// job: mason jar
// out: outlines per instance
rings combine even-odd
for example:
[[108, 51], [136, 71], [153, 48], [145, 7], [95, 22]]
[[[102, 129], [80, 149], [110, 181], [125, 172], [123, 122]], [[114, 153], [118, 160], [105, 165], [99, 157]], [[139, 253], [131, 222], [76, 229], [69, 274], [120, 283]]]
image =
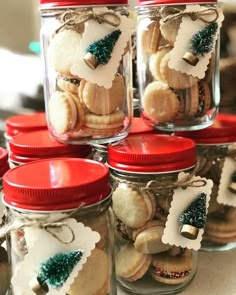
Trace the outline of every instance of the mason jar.
[[219, 44], [218, 39], [220, 27], [223, 19], [223, 14], [216, 0], [150, 0], [139, 0], [139, 5], [137, 9], [138, 16], [137, 35], [137, 71], [139, 83], [140, 99], [140, 112], [147, 123], [156, 128], [166, 131], [179, 130], [196, 130], [211, 126], [218, 111], [220, 98], [219, 91]]
[[178, 134], [190, 138], [196, 142], [199, 161], [200, 165], [197, 173], [198, 175], [212, 179], [214, 184], [211, 196], [210, 204], [208, 210], [207, 221], [203, 238], [202, 246], [202, 250], [211, 251], [222, 251], [236, 248], [236, 239], [235, 234], [236, 226], [235, 221], [236, 217], [235, 186], [235, 174], [236, 168], [235, 164], [236, 150], [236, 116], [228, 114], [218, 114], [215, 121], [214, 125], [208, 128], [202, 130], [190, 132], [183, 132]]
[[[142, 134], [153, 133], [155, 132], [153, 128], [145, 123], [145, 121], [140, 117], [133, 117], [132, 119], [132, 123], [129, 135], [138, 134]], [[100, 145], [98, 144], [94, 144], [93, 146], [92, 144], [93, 150], [93, 159], [100, 162], [105, 163], [107, 162], [107, 144]]]
[[[188, 243], [185, 247], [179, 240], [178, 222], [175, 216], [180, 209], [176, 208], [171, 209], [174, 198], [174, 190], [178, 185], [178, 180], [180, 173], [193, 173], [196, 160], [195, 141], [175, 136], [152, 134], [130, 136], [116, 144], [108, 146], [108, 159], [107, 164], [110, 169], [112, 186], [113, 186], [112, 207], [115, 216], [116, 268], [117, 280], [121, 288], [133, 294], [175, 294], [186, 287], [193, 278], [197, 270], [197, 250], [192, 248]], [[176, 234], [176, 241], [171, 242], [165, 239], [168, 231], [172, 237]], [[183, 197], [179, 195], [177, 203], [183, 204]], [[167, 225], [168, 220], [172, 220], [172, 225]], [[188, 195], [195, 194], [189, 190]]]
[[12, 168], [23, 164], [42, 159], [49, 158], [68, 157], [83, 158], [87, 158], [91, 157], [92, 150], [90, 145], [74, 145], [64, 144], [57, 141], [51, 136], [47, 129], [43, 130], [35, 131], [17, 135], [12, 138], [9, 143], [9, 163]]
[[4, 176], [3, 184], [4, 188], [3, 200], [7, 210], [6, 226], [1, 233], [7, 235], [7, 249], [11, 267], [11, 294], [21, 294], [25, 292], [34, 294], [45, 294], [49, 292], [58, 292], [71, 295], [78, 294], [90, 295], [95, 294], [105, 295], [110, 294], [116, 294], [115, 276], [113, 254], [114, 250], [113, 243], [112, 216], [109, 208], [111, 201], [111, 188], [109, 182], [109, 171], [107, 167], [100, 163], [91, 160], [71, 158], [59, 158], [42, 160], [22, 165], [8, 171]]
[[40, 0], [41, 21], [41, 43], [45, 68], [44, 93], [49, 132], [60, 142], [77, 144], [86, 143], [104, 144], [124, 138], [129, 132], [131, 121], [132, 109], [131, 36], [134, 21], [128, 17], [128, 0], [95, 0], [91, 1], [85, 0], [58, 1], [50, 0]]
[[9, 148], [8, 144], [9, 142], [15, 135], [29, 132], [39, 130], [45, 130], [47, 129], [47, 125], [45, 112], [36, 112], [38, 113], [34, 113], [20, 114], [8, 117], [5, 121], [5, 131], [4, 135], [5, 141], [5, 145], [7, 149]]

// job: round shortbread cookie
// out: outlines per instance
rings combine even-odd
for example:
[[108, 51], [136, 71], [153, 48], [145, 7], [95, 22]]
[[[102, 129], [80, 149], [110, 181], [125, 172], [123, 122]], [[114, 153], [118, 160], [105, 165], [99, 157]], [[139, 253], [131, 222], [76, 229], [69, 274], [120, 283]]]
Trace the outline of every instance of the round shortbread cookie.
[[164, 83], [164, 81], [162, 78], [160, 70], [160, 64], [162, 59], [171, 49], [171, 47], [167, 46], [166, 47], [162, 47], [155, 53], [151, 55], [149, 62], [149, 68], [152, 75], [154, 79], [160, 81]]
[[100, 115], [104, 115], [109, 114], [115, 111], [122, 103], [125, 97], [125, 85], [123, 77], [121, 75], [117, 74], [114, 79], [112, 85], [110, 89], [88, 82], [84, 85], [82, 90], [79, 90], [82, 99], [89, 111], [95, 114]]
[[164, 123], [170, 121], [174, 119], [178, 113], [180, 105], [178, 98], [174, 92], [167, 85], [162, 83], [158, 81], [156, 81], [149, 84], [146, 88], [142, 100], [143, 108], [145, 112], [151, 119], [160, 123]]
[[118, 128], [122, 126], [123, 126], [124, 121], [125, 117], [124, 113], [118, 110], [110, 114], [104, 115], [98, 115], [90, 113], [85, 114], [85, 119], [84, 126], [91, 128], [98, 129], [105, 129], [103, 130], [112, 129]]
[[143, 50], [148, 53], [155, 53], [158, 49], [161, 37], [160, 30], [159, 26], [160, 28], [159, 22], [156, 21], [152, 22], [142, 31], [141, 36], [141, 45]]
[[67, 92], [63, 92], [57, 91], [52, 94], [49, 100], [48, 106], [49, 116], [49, 120], [52, 127], [56, 132], [58, 134], [63, 134], [67, 132], [78, 128], [81, 126], [84, 119], [84, 114], [83, 107], [79, 101], [79, 98], [74, 94]]
[[[96, 248], [91, 252], [91, 256], [89, 256], [87, 261], [79, 272], [67, 293], [70, 295], [76, 295], [80, 294], [87, 295], [103, 295], [109, 293], [109, 272], [111, 269], [111, 265], [110, 267], [107, 255], [101, 250]], [[99, 272], [98, 270], [99, 267]]]
[[159, 254], [153, 255], [152, 265], [151, 272], [152, 277], [157, 281], [167, 284], [179, 284], [184, 282], [188, 280], [193, 266], [193, 263], [192, 256], [188, 255], [183, 255], [171, 256], [169, 253], [165, 252]]
[[64, 91], [69, 92], [76, 94], [77, 94], [79, 85], [80, 84], [80, 80], [76, 77], [73, 77], [60, 75], [59, 76], [57, 80], [57, 85], [60, 89]]
[[169, 52], [162, 58], [160, 66], [160, 72], [163, 80], [171, 87], [177, 89], [183, 89], [188, 88], [192, 86], [198, 82], [198, 80], [197, 78], [190, 75], [185, 74], [170, 68], [169, 68], [168, 64], [170, 59], [170, 52]]
[[144, 225], [148, 221], [153, 218], [155, 211], [155, 201], [150, 195], [140, 191], [134, 189], [129, 187], [118, 186], [113, 193], [112, 200], [113, 202], [112, 207], [115, 214], [124, 224], [131, 228], [138, 228]]
[[[160, 30], [163, 37], [171, 46], [174, 46], [175, 41], [178, 34], [179, 27], [182, 20], [181, 18], [174, 18], [167, 21], [163, 21], [163, 19], [160, 20]], [[175, 11], [174, 13], [176, 13]]]
[[98, 129], [86, 127], [83, 127], [82, 129], [85, 134], [85, 136], [96, 137], [94, 138], [108, 137], [117, 135], [122, 131], [123, 127], [114, 128], [108, 129]]
[[63, 73], [70, 73], [70, 68], [73, 63], [74, 59], [76, 53], [80, 51], [80, 48], [81, 34], [73, 30], [63, 30], [65, 31], [61, 31], [54, 36], [50, 43], [48, 50], [49, 61], [55, 71]]
[[151, 263], [151, 255], [144, 254], [139, 252], [134, 248], [132, 244], [127, 244], [122, 248], [120, 250], [116, 256], [116, 268], [117, 276], [131, 282], [135, 281], [139, 279], [144, 276], [144, 275], [147, 271]]

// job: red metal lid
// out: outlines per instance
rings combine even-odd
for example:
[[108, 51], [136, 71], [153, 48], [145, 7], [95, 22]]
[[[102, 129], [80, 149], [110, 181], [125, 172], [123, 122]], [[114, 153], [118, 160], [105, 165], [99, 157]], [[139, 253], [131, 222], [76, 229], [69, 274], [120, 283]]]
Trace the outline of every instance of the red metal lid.
[[200, 3], [215, 3], [218, 1], [216, 0], [139, 0], [139, 5], [145, 6], [161, 4], [183, 4]]
[[231, 143], [236, 142], [236, 117], [235, 115], [223, 114], [218, 114], [213, 125], [207, 128], [200, 130], [194, 131], [176, 132], [176, 135], [181, 136], [187, 137], [193, 139], [196, 143], [201, 144], [218, 144]]
[[8, 154], [7, 150], [1, 147], [0, 148], [0, 177], [2, 177], [5, 172], [9, 169], [8, 160]]
[[34, 113], [18, 115], [12, 116], [6, 119], [5, 123], [6, 129], [6, 135], [11, 136], [15, 136], [16, 134], [28, 132], [36, 130], [47, 129], [47, 125], [45, 113], [44, 112], [40, 112], [38, 113]]
[[101, 5], [126, 5], [128, 4], [128, 0], [59, 0], [55, 1], [49, 0], [40, 0], [40, 8], [43, 9], [47, 9], [59, 7], [74, 6], [82, 6]]
[[57, 141], [49, 134], [48, 130], [40, 130], [31, 132], [19, 134], [15, 136], [9, 141], [10, 155], [11, 160], [24, 163], [33, 161], [41, 158], [45, 158], [63, 156], [84, 157], [88, 156], [91, 152], [91, 147], [88, 145], [74, 145], [62, 144]]
[[154, 134], [145, 134], [143, 135], [137, 135], [129, 136], [125, 139], [115, 144], [108, 146], [108, 165], [112, 168], [122, 171], [127, 171], [140, 173], [151, 172], [155, 173], [176, 171], [192, 167], [196, 162], [196, 149], [194, 141], [190, 139], [174, 136]]
[[49, 211], [61, 210], [77, 208], [83, 203], [89, 205], [96, 203], [106, 198], [110, 194], [109, 175], [109, 169], [103, 164], [92, 160], [71, 158], [58, 158], [56, 159], [47, 159], [34, 162], [19, 166], [8, 171], [4, 174], [3, 181], [4, 200], [7, 205], [12, 206], [16, 208], [28, 210]]
[[144, 120], [140, 117], [134, 117], [132, 118], [131, 131], [130, 129], [129, 135], [135, 134], [146, 133], [150, 133], [154, 131], [154, 129], [150, 126], [147, 125]]

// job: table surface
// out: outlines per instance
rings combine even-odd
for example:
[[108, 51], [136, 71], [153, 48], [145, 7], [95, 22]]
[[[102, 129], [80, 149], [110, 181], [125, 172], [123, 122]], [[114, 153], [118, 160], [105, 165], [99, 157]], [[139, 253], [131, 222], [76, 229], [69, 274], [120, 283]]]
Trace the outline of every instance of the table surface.
[[[192, 282], [186, 287], [186, 289], [177, 294], [186, 295], [236, 295], [236, 249], [228, 251], [220, 252], [209, 252], [199, 251], [199, 259], [198, 270], [196, 275]], [[118, 295], [123, 295], [127, 294], [122, 290], [118, 289]]]

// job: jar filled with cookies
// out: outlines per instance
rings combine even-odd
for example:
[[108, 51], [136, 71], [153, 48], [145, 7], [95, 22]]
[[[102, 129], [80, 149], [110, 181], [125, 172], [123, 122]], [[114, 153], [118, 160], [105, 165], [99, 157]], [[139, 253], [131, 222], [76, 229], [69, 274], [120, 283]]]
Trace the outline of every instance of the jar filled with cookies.
[[140, 97], [140, 112], [149, 125], [164, 131], [181, 130], [197, 130], [211, 126], [218, 111], [220, 98], [219, 87], [219, 57], [218, 53], [219, 45], [218, 39], [222, 22], [224, 17], [221, 9], [216, 0], [166, 0], [139, 0], [138, 12], [139, 18], [137, 28], [137, 60]]
[[111, 198], [111, 188], [109, 182], [109, 170], [105, 165], [91, 160], [81, 159], [47, 159], [19, 166], [8, 171], [4, 176], [3, 184], [4, 188], [3, 201], [7, 209], [7, 215], [5, 224], [1, 229], [1, 235], [7, 235], [7, 249], [11, 267], [11, 293], [16, 295], [25, 293], [37, 295], [51, 293], [74, 295], [81, 294], [87, 294], [116, 295], [116, 287], [114, 267], [112, 217], [110, 208]]
[[182, 132], [180, 134], [192, 139], [196, 142], [200, 166], [197, 172], [198, 175], [212, 179], [214, 183], [211, 196], [210, 204], [208, 210], [207, 221], [203, 238], [202, 249], [208, 251], [224, 251], [236, 248], [236, 221], [236, 183], [236, 116], [227, 114], [218, 114], [215, 121], [214, 125], [203, 130], [188, 132]]
[[74, 145], [61, 143], [54, 139], [46, 129], [17, 135], [12, 138], [9, 143], [9, 163], [11, 168], [24, 164], [38, 160], [42, 159], [51, 158], [65, 157], [76, 158], [90, 158], [92, 153], [92, 149], [90, 145]]
[[75, 144], [91, 143], [98, 144], [103, 144], [119, 140], [127, 136], [130, 129], [132, 112], [132, 81], [131, 36], [134, 23], [128, 12], [128, 0], [74, 0], [68, 1], [40, 0], [41, 18], [41, 43], [45, 68], [44, 95], [49, 132], [60, 142]]
[[146, 134], [144, 135], [132, 135], [117, 143], [108, 146], [108, 165], [110, 169], [113, 189], [112, 200], [112, 207], [115, 218], [116, 262], [116, 268], [117, 280], [121, 288], [133, 294], [175, 294], [186, 287], [193, 278], [197, 270], [197, 253], [200, 248], [202, 236], [206, 218], [206, 209], [208, 205], [212, 182], [194, 175], [196, 162], [196, 147], [194, 141], [189, 139], [175, 136], [154, 134]]

